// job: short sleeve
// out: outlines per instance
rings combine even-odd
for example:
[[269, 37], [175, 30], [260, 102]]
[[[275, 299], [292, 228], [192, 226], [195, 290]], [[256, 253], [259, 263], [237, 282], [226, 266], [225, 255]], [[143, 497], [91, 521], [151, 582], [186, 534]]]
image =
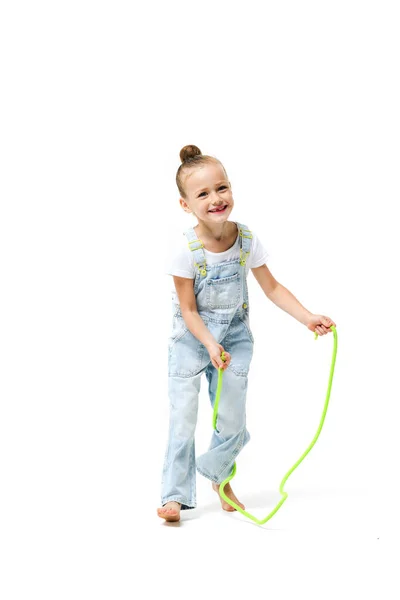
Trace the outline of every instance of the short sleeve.
[[165, 267], [167, 275], [174, 275], [187, 278], [194, 279], [195, 275], [194, 271], [194, 267], [190, 250], [187, 247], [187, 239], [184, 235], [184, 239], [180, 242], [168, 249], [167, 255], [165, 261]]
[[256, 268], [263, 265], [268, 261], [269, 255], [267, 251], [256, 234], [252, 231], [253, 238], [252, 241], [252, 246], [249, 258], [249, 268]]

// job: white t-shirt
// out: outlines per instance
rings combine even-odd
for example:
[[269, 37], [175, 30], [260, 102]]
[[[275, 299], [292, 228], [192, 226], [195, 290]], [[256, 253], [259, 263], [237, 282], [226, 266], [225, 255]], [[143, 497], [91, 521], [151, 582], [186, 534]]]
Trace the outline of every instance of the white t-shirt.
[[[194, 253], [189, 249], [187, 237], [183, 233], [170, 248], [166, 258], [166, 274], [195, 279], [196, 269], [194, 265]], [[252, 237], [253, 235], [250, 253], [247, 258], [245, 266], [247, 276], [250, 268], [256, 268], [266, 263], [268, 259], [269, 255], [258, 238], [253, 229], [251, 229]], [[239, 258], [240, 254], [240, 237], [238, 233], [234, 246], [223, 252], [212, 252], [203, 247], [205, 254], [207, 264], [210, 265]], [[179, 303], [174, 284], [172, 279], [172, 293], [173, 301]]]

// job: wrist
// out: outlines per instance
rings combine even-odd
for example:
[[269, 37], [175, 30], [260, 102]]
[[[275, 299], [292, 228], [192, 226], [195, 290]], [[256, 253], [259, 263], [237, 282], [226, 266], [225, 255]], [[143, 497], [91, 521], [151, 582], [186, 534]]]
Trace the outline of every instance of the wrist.
[[204, 345], [208, 352], [217, 344], [216, 340], [214, 338], [212, 339], [207, 341]]
[[313, 315], [314, 314], [307, 310], [306, 310], [301, 319], [301, 323], [306, 326], [311, 322]]

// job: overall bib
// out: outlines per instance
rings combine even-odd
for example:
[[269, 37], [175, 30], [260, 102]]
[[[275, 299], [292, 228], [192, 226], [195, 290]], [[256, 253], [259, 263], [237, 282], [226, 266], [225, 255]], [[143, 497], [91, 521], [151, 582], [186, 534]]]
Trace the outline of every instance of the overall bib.
[[246, 413], [245, 409], [249, 367], [252, 359], [254, 341], [249, 322], [249, 303], [245, 264], [251, 248], [252, 235], [245, 225], [237, 223], [240, 243], [240, 258], [207, 266], [202, 243], [197, 237], [193, 227], [185, 231], [197, 270], [194, 282], [194, 289], [198, 313], [215, 339], [231, 356], [231, 363], [224, 373], [216, 427], [213, 433], [208, 451], [195, 459], [195, 431], [197, 419], [201, 374], [205, 372], [209, 387], [209, 396], [212, 408], [214, 407], [219, 371], [213, 366], [206, 348], [189, 330], [183, 318], [179, 303], [172, 302], [172, 333], [168, 341], [168, 392], [170, 404], [169, 433], [162, 474], [161, 495], [162, 505], [173, 500], [182, 504], [181, 509], [191, 509], [196, 507], [196, 470], [205, 477], [218, 484], [228, 477], [238, 454], [251, 438], [246, 426]]

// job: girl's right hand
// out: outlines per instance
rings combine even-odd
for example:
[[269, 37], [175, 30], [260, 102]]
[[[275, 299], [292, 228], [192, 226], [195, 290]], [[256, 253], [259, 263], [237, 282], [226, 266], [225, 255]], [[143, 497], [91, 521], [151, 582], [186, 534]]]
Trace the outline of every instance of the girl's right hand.
[[[223, 349], [222, 345], [217, 343], [213, 343], [207, 347], [210, 357], [212, 363], [214, 367], [218, 369], [222, 367], [225, 370], [229, 366], [231, 359], [231, 355]], [[222, 360], [221, 355], [224, 351], [225, 362]]]

